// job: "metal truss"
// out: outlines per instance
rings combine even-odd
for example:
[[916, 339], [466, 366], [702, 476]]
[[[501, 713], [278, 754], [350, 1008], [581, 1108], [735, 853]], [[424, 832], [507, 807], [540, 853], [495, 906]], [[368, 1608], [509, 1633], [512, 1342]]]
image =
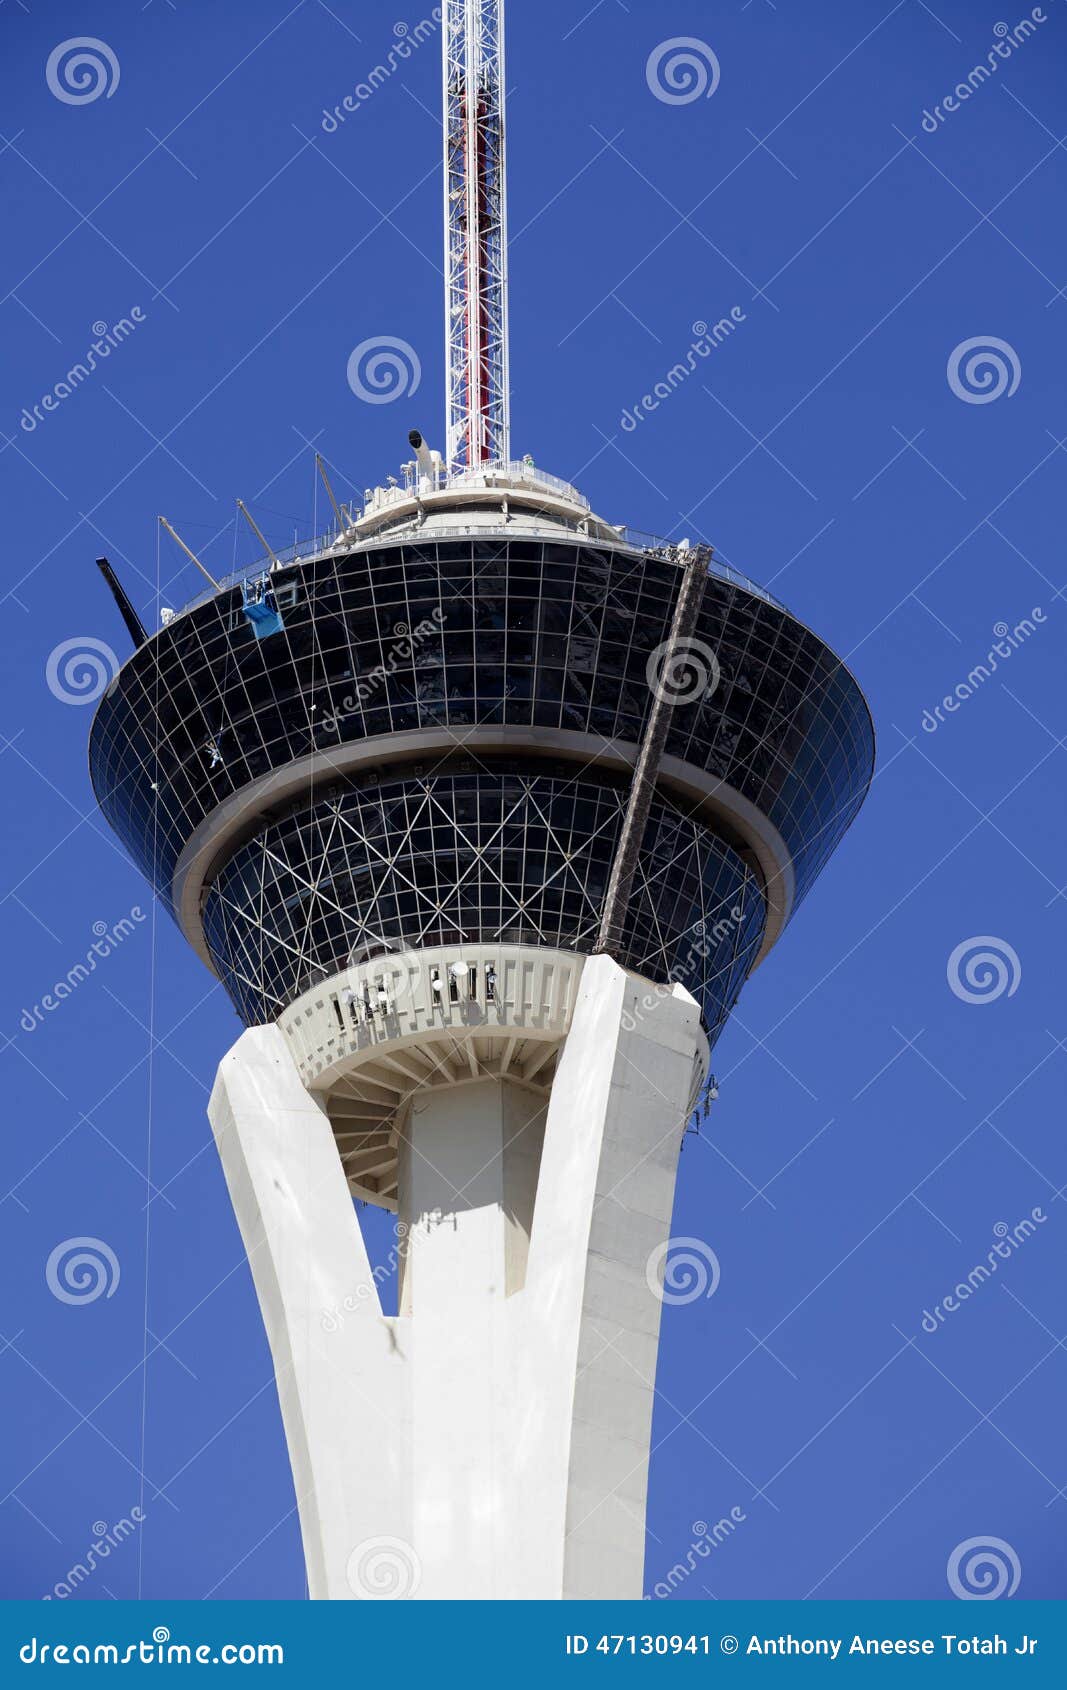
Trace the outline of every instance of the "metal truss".
[[447, 456], [450, 466], [465, 467], [510, 460], [504, 80], [503, 0], [444, 0], [445, 288], [447, 383]]
[[[607, 878], [622, 822], [626, 793], [615, 788], [532, 773], [389, 783], [375, 791], [350, 791], [275, 825], [250, 842], [220, 874], [209, 896], [206, 927], [217, 965], [246, 1019], [253, 1023], [276, 1017], [301, 991], [345, 967], [396, 951], [446, 945], [527, 944], [589, 953], [598, 933]], [[619, 961], [658, 984], [679, 980], [696, 995], [712, 1028], [725, 1017], [755, 956], [763, 929], [763, 895], [741, 863], [694, 820], [658, 803], [637, 862], [630, 910], [619, 948]]]

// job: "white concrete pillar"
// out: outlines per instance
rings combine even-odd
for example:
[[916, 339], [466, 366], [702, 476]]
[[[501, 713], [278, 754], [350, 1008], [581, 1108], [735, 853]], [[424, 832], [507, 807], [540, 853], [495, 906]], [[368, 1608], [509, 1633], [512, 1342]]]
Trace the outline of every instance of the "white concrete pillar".
[[513, 1326], [505, 1306], [511, 1290], [521, 1289], [536, 1180], [536, 1158], [519, 1154], [525, 1138], [533, 1152], [539, 1150], [546, 1105], [544, 1096], [516, 1084], [491, 1079], [423, 1094], [415, 1100], [405, 1132], [400, 1164], [400, 1217], [408, 1225], [400, 1310], [410, 1324], [409, 1390], [414, 1540], [418, 1545], [424, 1592], [461, 1599], [475, 1589], [488, 1595], [511, 1556], [515, 1536], [507, 1422]]
[[604, 956], [587, 960], [549, 1103], [519, 1083], [489, 1079], [416, 1094], [400, 1156], [400, 1214], [408, 1228], [399, 1317], [383, 1316], [328, 1118], [304, 1086], [277, 1028], [246, 1032], [222, 1064], [209, 1110], [271, 1341], [298, 1497], [312, 1597], [412, 1595], [440, 1598], [638, 1597], [641, 1593], [645, 1499], [660, 1303], [647, 1281], [648, 1258], [668, 1239], [680, 1140], [706, 1066], [707, 1048], [696, 1005], [682, 987], [660, 993]]
[[220, 1064], [208, 1113], [254, 1279], [273, 1356], [302, 1529], [310, 1592], [313, 1597], [349, 1597], [347, 1566], [351, 1551], [367, 1537], [387, 1534], [391, 1523], [410, 1514], [410, 1470], [405, 1460], [407, 1398], [403, 1363], [391, 1322], [385, 1318], [329, 1122], [319, 1103], [302, 1085], [282, 1035], [275, 1026], [247, 1030]]

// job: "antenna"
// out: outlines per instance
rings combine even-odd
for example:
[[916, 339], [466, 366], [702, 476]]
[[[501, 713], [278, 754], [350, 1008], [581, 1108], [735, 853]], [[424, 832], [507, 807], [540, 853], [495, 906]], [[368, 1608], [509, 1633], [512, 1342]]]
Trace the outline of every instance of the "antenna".
[[197, 556], [188, 546], [170, 523], [164, 516], [160, 515], [158, 519], [160, 524], [171, 536], [186, 555], [195, 565], [216, 590], [221, 590], [220, 585], [205, 567]]
[[242, 500], [238, 498], [235, 503], [243, 515], [248, 525], [261, 544], [273, 568], [276, 569], [280, 567], [278, 560], [252, 515]]
[[320, 454], [316, 453], [316, 465], [329, 499], [338, 527], [339, 531], [343, 531], [347, 525], [344, 521], [327, 474], [324, 460]]
[[505, 160], [503, 0], [445, 0], [443, 49], [444, 93], [447, 416], [447, 459], [450, 467], [468, 467], [510, 459], [510, 408], [508, 363], [507, 240]]

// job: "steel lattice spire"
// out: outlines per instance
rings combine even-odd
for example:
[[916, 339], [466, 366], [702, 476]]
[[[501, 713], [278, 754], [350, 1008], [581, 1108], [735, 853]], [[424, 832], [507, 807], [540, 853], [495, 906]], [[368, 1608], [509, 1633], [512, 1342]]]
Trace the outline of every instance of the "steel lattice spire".
[[510, 459], [504, 89], [503, 0], [444, 0], [444, 94], [447, 411], [447, 457], [450, 465], [464, 467]]

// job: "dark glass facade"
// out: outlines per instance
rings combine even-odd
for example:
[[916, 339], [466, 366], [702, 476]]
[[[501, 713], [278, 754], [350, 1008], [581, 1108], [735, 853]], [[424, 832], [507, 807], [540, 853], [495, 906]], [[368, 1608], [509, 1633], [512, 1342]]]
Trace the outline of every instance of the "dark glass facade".
[[[666, 557], [575, 540], [486, 538], [397, 542], [308, 561], [273, 576], [285, 630], [259, 642], [241, 613], [239, 593], [225, 592], [173, 620], [127, 662], [96, 710], [90, 754], [94, 788], [107, 817], [165, 900], [182, 850], [204, 818], [248, 784], [309, 754], [367, 740], [381, 749], [376, 780], [388, 789], [389, 735], [419, 729], [447, 730], [457, 753], [472, 728], [499, 725], [587, 734], [630, 746], [640, 741], [650, 706], [649, 663], [668, 635], [680, 570]], [[873, 768], [873, 737], [869, 714], [857, 683], [830, 650], [779, 606], [711, 574], [697, 633], [720, 667], [716, 690], [675, 709], [667, 751], [742, 794], [778, 828], [793, 859], [799, 901], [859, 809]], [[277, 978], [265, 967], [241, 984], [236, 962], [247, 953], [238, 913], [253, 881], [256, 845], [246, 840], [209, 886], [204, 911], [213, 953], [246, 1017], [288, 1000], [301, 983], [273, 940], [262, 939]], [[263, 835], [304, 853], [325, 848], [328, 803], [309, 785], [303, 825], [293, 817], [265, 821]], [[366, 924], [353, 862], [347, 855], [340, 875], [351, 905], [335, 936], [325, 912], [314, 967], [344, 964], [352, 928]], [[709, 897], [730, 853], [703, 827], [710, 879], [697, 878]], [[483, 775], [476, 800], [497, 816], [506, 787], [501, 771]], [[553, 942], [591, 930], [584, 918], [560, 905]], [[599, 770], [590, 802], [617, 806], [614, 787]], [[536, 873], [523, 867], [521, 884], [531, 890], [552, 876], [539, 857]], [[664, 802], [662, 825], [696, 826]], [[506, 912], [496, 905], [477, 931], [496, 931]], [[593, 850], [589, 859], [593, 888], [607, 858]], [[409, 805], [415, 786], [404, 777], [395, 803]], [[340, 801], [357, 811], [367, 802], [355, 789]], [[471, 927], [461, 897], [452, 918]], [[228, 937], [223, 909], [233, 910], [234, 934]], [[645, 941], [634, 931], [635, 959]]]

